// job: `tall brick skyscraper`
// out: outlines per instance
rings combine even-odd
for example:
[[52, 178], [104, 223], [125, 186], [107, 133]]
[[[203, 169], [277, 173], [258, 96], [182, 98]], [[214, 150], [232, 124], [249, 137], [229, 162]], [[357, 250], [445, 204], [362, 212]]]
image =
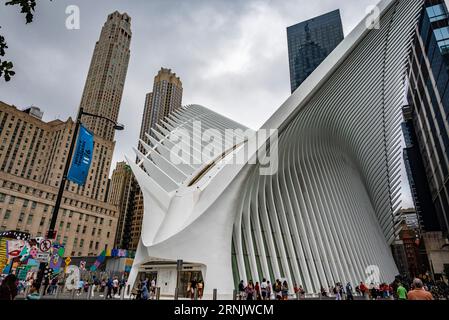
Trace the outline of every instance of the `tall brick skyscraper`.
[[[126, 13], [122, 14], [116, 11], [108, 16], [107, 20], [102, 29], [100, 37], [95, 47], [80, 105], [87, 112], [104, 116], [117, 122], [124, 87], [130, 56], [130, 44], [132, 35], [130, 25], [131, 19]], [[74, 188], [79, 194], [103, 201], [106, 200], [107, 185], [115, 143], [114, 138], [114, 129], [112, 124], [106, 120], [83, 115], [82, 121], [95, 135], [102, 138], [101, 142], [97, 138], [95, 145], [94, 158], [86, 185], [81, 187], [71, 183], [68, 188]]]

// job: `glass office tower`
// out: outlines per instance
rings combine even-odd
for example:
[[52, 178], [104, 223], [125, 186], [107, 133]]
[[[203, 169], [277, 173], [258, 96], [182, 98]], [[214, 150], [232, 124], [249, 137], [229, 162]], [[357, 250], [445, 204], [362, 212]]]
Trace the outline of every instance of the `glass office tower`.
[[[424, 176], [426, 176], [434, 212], [428, 211], [423, 213], [421, 219], [424, 223], [424, 230], [439, 230], [447, 233], [449, 229], [449, 100], [449, 17], [447, 8], [443, 0], [426, 0], [419, 26], [416, 32], [414, 46], [410, 56], [409, 88], [408, 99], [412, 109], [412, 124], [416, 134], [416, 138], [423, 164]], [[415, 175], [421, 174], [415, 171]]]
[[300, 85], [332, 51], [342, 41], [344, 37], [341, 19], [339, 10], [336, 10], [320, 16], [300, 23], [287, 28], [291, 89], [293, 93]]

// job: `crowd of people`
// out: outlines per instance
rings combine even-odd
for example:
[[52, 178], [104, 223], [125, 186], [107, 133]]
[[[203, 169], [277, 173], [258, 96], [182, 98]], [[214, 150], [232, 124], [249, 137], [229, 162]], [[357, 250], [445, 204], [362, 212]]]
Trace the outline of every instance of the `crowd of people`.
[[[327, 288], [321, 287], [320, 295], [326, 298], [338, 300], [354, 300], [354, 296], [372, 300], [433, 300], [444, 299], [449, 300], [449, 286], [443, 281], [422, 280], [418, 278], [411, 280], [405, 278], [397, 277], [391, 285], [386, 283], [378, 284], [372, 283], [368, 285], [362, 282], [354, 288], [349, 282], [345, 285], [338, 283]], [[305, 298], [305, 291], [302, 286], [294, 284], [291, 291], [287, 281], [278, 279], [273, 283], [264, 278], [261, 283], [250, 280], [246, 285], [242, 279], [238, 286], [238, 293], [236, 298], [240, 300], [283, 300]], [[13, 300], [22, 293], [27, 292], [26, 299], [33, 300], [41, 298], [41, 295], [55, 295], [58, 287], [64, 288], [64, 278], [54, 278], [43, 282], [43, 289], [39, 290], [34, 277], [21, 282], [12, 274], [0, 279], [0, 300]], [[107, 299], [113, 299], [121, 296], [126, 284], [126, 278], [119, 280], [117, 276], [105, 278], [98, 278], [94, 276], [90, 279], [79, 280], [77, 287], [71, 291], [78, 295], [91, 293], [93, 299], [96, 294]], [[144, 300], [156, 299], [157, 289], [155, 280], [144, 279], [131, 293], [135, 299]], [[195, 280], [188, 282], [185, 297], [192, 299], [203, 297], [204, 282]]]
[[[138, 285], [132, 292], [132, 297], [137, 300], [152, 300], [156, 299], [157, 289], [156, 284], [156, 279], [152, 279], [150, 282], [148, 278], [144, 280], [140, 281]], [[193, 279], [192, 281], [188, 282], [185, 294], [185, 297], [194, 300], [195, 298], [202, 299], [204, 291], [204, 283], [201, 279], [200, 281]]]
[[[282, 281], [278, 279], [272, 284], [264, 278], [261, 283], [257, 282], [254, 284], [252, 280], [248, 281], [246, 285], [242, 279], [240, 282], [238, 287], [238, 291], [237, 299], [242, 300], [288, 300], [290, 291], [287, 280]], [[297, 286], [295, 283], [293, 289], [296, 297], [298, 295], [303, 296], [305, 295], [305, 291], [302, 286]]]
[[[25, 280], [18, 280], [16, 276], [11, 274], [0, 280], [1, 289], [0, 290], [0, 300], [12, 300], [17, 296], [27, 292], [25, 299], [34, 300], [46, 295], [55, 295], [58, 289], [67, 292], [74, 292], [77, 296], [91, 294], [91, 298], [94, 298], [98, 293], [98, 297], [105, 297], [105, 299], [111, 299], [120, 297], [126, 285], [126, 277], [119, 280], [118, 276], [99, 279], [94, 276], [90, 279], [80, 279], [73, 290], [65, 289], [65, 277], [55, 277], [51, 279], [44, 279], [42, 285], [41, 289], [39, 289], [35, 278], [31, 277]], [[5, 299], [10, 296], [13, 299]]]
[[[432, 281], [423, 282], [420, 278], [416, 278], [411, 281], [398, 276], [393, 283], [389, 284], [385, 283], [379, 284], [372, 283], [368, 285], [362, 282], [354, 288], [350, 282], [345, 285], [339, 282], [334, 285], [327, 288], [322, 287], [318, 295], [324, 298], [333, 298], [336, 300], [354, 300], [355, 296], [366, 299], [373, 300], [435, 300], [444, 299], [449, 300], [449, 287], [444, 281], [440, 280], [436, 282]], [[305, 291], [302, 286], [297, 286], [295, 283], [293, 289], [294, 295], [290, 291], [286, 280], [282, 281], [278, 279], [272, 284], [264, 278], [261, 283], [257, 282], [255, 283], [250, 279], [246, 285], [242, 279], [238, 287], [238, 293], [236, 298], [239, 300], [282, 300], [305, 298]]]

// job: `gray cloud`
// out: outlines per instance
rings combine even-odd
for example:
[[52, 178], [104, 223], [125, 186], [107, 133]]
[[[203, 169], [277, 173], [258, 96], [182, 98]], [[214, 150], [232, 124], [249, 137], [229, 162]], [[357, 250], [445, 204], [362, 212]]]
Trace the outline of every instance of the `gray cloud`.
[[[247, 0], [243, 1], [219, 0], [134, 0], [130, 1], [108, 0], [61, 0], [55, 1], [39, 0], [34, 23], [25, 25], [23, 16], [15, 8], [0, 6], [1, 33], [6, 36], [9, 46], [7, 58], [14, 61], [17, 74], [10, 83], [0, 82], [0, 100], [21, 107], [26, 107], [33, 104], [45, 111], [45, 120], [75, 116], [80, 100], [93, 49], [107, 15], [116, 10], [128, 12], [132, 18], [133, 36], [129, 69], [119, 119], [127, 127], [126, 131], [117, 134], [117, 144], [114, 161], [124, 160], [124, 154], [132, 154], [131, 148], [137, 144], [145, 95], [152, 90], [153, 78], [161, 66], [172, 68], [182, 79], [184, 87], [184, 104], [199, 103], [255, 129], [265, 122], [290, 94], [286, 32], [286, 27], [301, 21], [340, 7], [346, 36], [363, 17], [368, 6], [375, 4], [377, 0], [323, 0], [312, 2], [304, 0]], [[68, 5], [80, 6], [81, 30], [66, 30], [65, 25], [66, 15], [65, 10]]]

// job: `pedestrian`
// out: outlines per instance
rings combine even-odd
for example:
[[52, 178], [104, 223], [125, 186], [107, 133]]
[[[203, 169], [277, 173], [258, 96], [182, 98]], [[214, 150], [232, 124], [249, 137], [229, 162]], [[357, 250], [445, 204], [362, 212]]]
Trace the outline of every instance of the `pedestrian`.
[[272, 291], [272, 287], [270, 281], [267, 281], [267, 289], [266, 287], [267, 292], [266, 296], [267, 300], [271, 300]]
[[0, 300], [14, 300], [18, 293], [17, 284], [17, 279], [15, 275], [11, 274], [10, 274], [3, 280], [0, 286]]
[[409, 291], [406, 297], [410, 300], [433, 300], [433, 297], [431, 293], [423, 288], [423, 282], [418, 278], [417, 278], [413, 280], [413, 290]]
[[123, 288], [126, 286], [126, 278], [122, 278], [120, 281], [119, 286], [119, 296], [121, 296]]
[[261, 294], [262, 301], [263, 300], [267, 300], [267, 281], [264, 277], [260, 286]]
[[256, 282], [255, 289], [255, 299], [257, 300], [261, 300], [261, 291], [259, 282]]
[[398, 300], [407, 300], [407, 291], [403, 285], [402, 283], [399, 283], [397, 290]]
[[239, 299], [242, 300], [244, 299], [245, 291], [245, 287], [244, 282], [245, 281], [241, 280], [238, 287], [239, 291]]
[[204, 283], [202, 280], [197, 283], [198, 298], [201, 299], [202, 299], [203, 295]]
[[342, 300], [341, 295], [340, 287], [338, 283], [337, 283], [334, 288], [334, 295], [335, 293], [336, 300]]
[[275, 299], [278, 300], [282, 300], [282, 285], [280, 280], [278, 279], [277, 279], [274, 285], [273, 291], [275, 295]]
[[107, 292], [106, 299], [110, 298], [110, 299], [114, 298], [112, 296], [113, 283], [111, 279], [112, 278], [108, 278], [108, 280], [106, 284], [107, 290]]
[[27, 295], [26, 300], [39, 300], [40, 298], [40, 296], [38, 288], [37, 289], [36, 285], [33, 285], [30, 290], [29, 294]]
[[198, 283], [196, 279], [194, 278], [191, 282], [191, 299], [194, 300], [195, 296], [195, 291], [196, 293]]
[[147, 283], [147, 281], [145, 281], [142, 283], [141, 290], [141, 298], [144, 300], [148, 300], [149, 298], [149, 293]]
[[79, 296], [82, 292], [84, 288], [84, 282], [81, 278], [78, 283], [77, 290], [77, 296]]
[[119, 286], [119, 282], [117, 277], [115, 276], [113, 280], [113, 296], [115, 297], [117, 295]]
[[353, 294], [352, 287], [350, 282], [348, 282], [346, 286], [346, 290], [347, 300], [354, 300]]
[[288, 300], [288, 298], [289, 290], [287, 281], [284, 281], [282, 284], [281, 288], [282, 300]]
[[366, 298], [367, 291], [368, 289], [366, 285], [364, 284], [366, 283], [360, 282], [360, 287], [359, 285], [360, 291], [362, 296]]
[[150, 299], [155, 299], [156, 297], [156, 280], [157, 279], [153, 278], [150, 283]]
[[324, 297], [328, 297], [328, 295], [326, 290], [322, 285], [320, 292], [321, 290], [321, 296]]
[[255, 289], [252, 281], [251, 279], [248, 283], [247, 287], [245, 288], [246, 300], [254, 300]]

